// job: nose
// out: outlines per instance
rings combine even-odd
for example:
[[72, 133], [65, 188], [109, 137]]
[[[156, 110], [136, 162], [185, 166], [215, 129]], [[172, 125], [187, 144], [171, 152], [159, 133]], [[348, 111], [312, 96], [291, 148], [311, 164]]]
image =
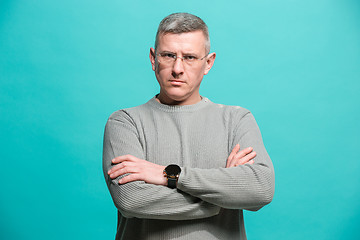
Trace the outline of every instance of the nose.
[[176, 77], [183, 74], [184, 72], [184, 62], [183, 64], [182, 58], [178, 57], [177, 57], [173, 65], [172, 72], [173, 76]]

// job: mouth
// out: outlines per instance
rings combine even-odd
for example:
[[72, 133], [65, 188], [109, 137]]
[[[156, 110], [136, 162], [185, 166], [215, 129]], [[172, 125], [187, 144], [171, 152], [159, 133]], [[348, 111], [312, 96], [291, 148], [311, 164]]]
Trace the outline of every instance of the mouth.
[[185, 83], [185, 81], [179, 80], [169, 80], [169, 81], [171, 84], [180, 85]]

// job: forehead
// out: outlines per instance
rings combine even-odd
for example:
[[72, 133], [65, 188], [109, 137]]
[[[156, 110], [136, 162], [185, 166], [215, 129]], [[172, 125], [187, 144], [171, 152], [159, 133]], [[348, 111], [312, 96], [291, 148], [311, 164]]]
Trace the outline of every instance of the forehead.
[[158, 39], [158, 51], [184, 52], [190, 52], [202, 54], [204, 52], [205, 54], [205, 37], [202, 31], [192, 31], [194, 32], [179, 33], [181, 34], [169, 33], [161, 34]]

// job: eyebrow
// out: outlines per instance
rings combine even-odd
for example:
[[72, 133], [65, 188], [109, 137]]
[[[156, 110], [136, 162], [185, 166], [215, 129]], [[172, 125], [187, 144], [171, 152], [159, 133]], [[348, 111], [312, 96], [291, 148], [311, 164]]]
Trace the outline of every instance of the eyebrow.
[[[188, 52], [181, 54], [184, 56], [189, 56], [190, 55], [198, 57], [199, 55], [199, 54]], [[170, 53], [176, 55], [178, 55], [176, 53], [171, 51], [165, 50], [163, 51], [158, 52], [161, 53]]]

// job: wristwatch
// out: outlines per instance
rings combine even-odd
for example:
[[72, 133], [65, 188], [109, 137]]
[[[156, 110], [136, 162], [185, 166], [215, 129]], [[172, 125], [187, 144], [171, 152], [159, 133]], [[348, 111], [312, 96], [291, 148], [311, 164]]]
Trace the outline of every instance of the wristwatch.
[[164, 176], [165, 177], [166, 177], [168, 181], [168, 185], [166, 185], [170, 188], [176, 188], [177, 183], [181, 170], [181, 169], [178, 165], [172, 164], [166, 167], [163, 172]]

